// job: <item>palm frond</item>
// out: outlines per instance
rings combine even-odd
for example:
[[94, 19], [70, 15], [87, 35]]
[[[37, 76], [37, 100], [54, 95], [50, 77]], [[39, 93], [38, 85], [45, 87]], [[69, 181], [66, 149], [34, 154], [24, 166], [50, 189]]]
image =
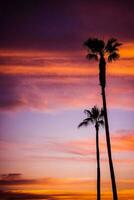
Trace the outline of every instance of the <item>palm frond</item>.
[[91, 111], [86, 109], [85, 108], [84, 113], [91, 117], [92, 115]]
[[90, 60], [93, 60], [98, 61], [98, 57], [97, 54], [96, 54], [89, 53], [89, 55], [88, 53], [86, 57]]
[[104, 121], [105, 120], [99, 120], [98, 122], [99, 126], [100, 124], [103, 128], [105, 124]]
[[110, 38], [107, 42], [106, 47], [105, 45], [105, 50], [108, 51], [111, 47], [112, 46], [114, 45], [112, 44], [117, 42], [117, 39], [115, 38]]
[[84, 42], [84, 46], [86, 46], [88, 50], [89, 50], [93, 53], [100, 53], [104, 48], [105, 44], [103, 40], [100, 40], [96, 38], [90, 38]]
[[81, 122], [78, 126], [78, 128], [85, 126], [88, 126], [88, 122], [86, 121]]
[[104, 112], [102, 108], [101, 110], [96, 106], [95, 106], [90, 110], [85, 109], [84, 112], [87, 116], [88, 117], [84, 119], [78, 126], [78, 128], [85, 126], [87, 126], [91, 124], [95, 124], [94, 125], [97, 123], [101, 125], [103, 124]]
[[84, 118], [83, 122], [88, 122], [88, 125], [90, 123], [94, 123], [94, 119], [91, 117], [89, 117], [85, 119]]
[[112, 38], [110, 39], [109, 39], [106, 45], [105, 50], [107, 53], [112, 53], [118, 51], [118, 47], [122, 45], [122, 44], [117, 42], [117, 39], [113, 38]]
[[99, 115], [99, 119], [103, 119], [104, 117], [104, 111], [102, 107]]
[[121, 56], [116, 52], [111, 53], [108, 57], [108, 62], [111, 62], [116, 60]]
[[117, 51], [119, 49], [117, 48], [123, 44], [121, 43], [116, 42], [113, 46], [114, 49], [115, 47]]
[[100, 111], [98, 107], [96, 106], [95, 106], [91, 109], [92, 117], [95, 119], [97, 119], [99, 116]]

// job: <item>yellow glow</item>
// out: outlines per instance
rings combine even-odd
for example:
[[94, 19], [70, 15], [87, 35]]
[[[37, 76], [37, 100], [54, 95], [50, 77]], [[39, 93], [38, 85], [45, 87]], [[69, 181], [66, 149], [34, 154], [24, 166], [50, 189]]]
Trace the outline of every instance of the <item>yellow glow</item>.
[[134, 58], [134, 43], [133, 42], [131, 43], [124, 43], [120, 48], [120, 52], [119, 50], [121, 58]]
[[129, 66], [125, 66], [115, 65], [117, 66], [113, 65], [115, 66], [109, 66], [108, 70], [107, 70], [109, 75], [122, 76], [134, 76], [134, 67]]
[[[12, 190], [12, 194], [25, 194], [38, 195], [42, 195], [42, 199], [43, 197], [43, 195], [50, 195], [50, 197], [57, 197], [55, 198], [59, 200], [62, 199], [62, 200], [65, 199], [72, 200], [76, 198], [79, 200], [83, 199], [84, 200], [88, 200], [86, 199], [92, 198], [92, 200], [95, 200], [96, 198], [96, 192], [94, 191], [86, 191], [82, 192], [75, 190], [27, 190]], [[121, 200], [125, 200], [132, 199], [134, 198], [134, 191], [133, 189], [130, 189], [126, 190], [122, 190], [118, 191], [118, 195]], [[112, 192], [108, 191], [106, 192], [101, 192], [101, 197], [105, 200], [110, 200], [112, 197]]]

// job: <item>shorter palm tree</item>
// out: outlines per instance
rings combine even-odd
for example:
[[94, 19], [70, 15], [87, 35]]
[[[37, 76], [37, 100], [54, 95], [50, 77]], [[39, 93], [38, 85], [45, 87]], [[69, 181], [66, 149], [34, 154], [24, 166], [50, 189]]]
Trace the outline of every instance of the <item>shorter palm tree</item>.
[[92, 111], [88, 110], [84, 110], [84, 112], [87, 116], [88, 117], [84, 119], [78, 126], [78, 128], [92, 124], [95, 126], [96, 132], [96, 149], [97, 165], [97, 200], [100, 200], [100, 160], [99, 143], [99, 127], [104, 125], [104, 119], [103, 121], [104, 115], [104, 113], [102, 109], [101, 110], [97, 107], [95, 106], [90, 110]]

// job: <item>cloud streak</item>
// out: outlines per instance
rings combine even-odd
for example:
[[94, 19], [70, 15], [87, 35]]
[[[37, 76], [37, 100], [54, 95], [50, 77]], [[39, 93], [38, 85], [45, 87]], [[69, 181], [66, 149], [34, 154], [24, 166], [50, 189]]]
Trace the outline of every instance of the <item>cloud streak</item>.
[[[3, 192], [1, 189], [0, 193], [1, 197], [6, 198], [11, 198], [16, 199], [20, 198], [27, 199], [43, 199], [41, 198], [50, 199], [66, 199], [66, 198], [70, 199], [70, 200], [75, 198], [80, 199], [85, 199], [90, 198], [95, 199], [96, 197], [95, 189], [96, 181], [85, 178], [61, 178], [63, 179], [57, 178], [49, 178], [45, 177], [47, 178], [38, 179], [34, 179], [33, 183], [29, 178], [25, 180], [26, 185], [23, 185], [22, 179], [16, 184], [15, 182], [10, 180], [7, 185], [7, 189], [6, 186]], [[124, 200], [126, 200], [128, 197], [133, 198], [133, 194], [134, 195], [132, 186], [134, 183], [134, 181], [130, 179], [128, 180], [118, 180], [118, 185], [119, 189], [118, 193], [120, 198]], [[102, 194], [103, 199], [111, 199], [112, 194], [110, 191], [110, 182], [106, 180], [102, 180], [102, 189], [103, 187]], [[17, 189], [13, 189], [9, 186], [13, 186], [13, 183]], [[41, 189], [42, 187], [44, 188], [45, 186], [45, 189]], [[0, 183], [1, 185], [1, 180]], [[60, 186], [60, 191], [59, 189]]]
[[[0, 178], [0, 185], [26, 185], [26, 187], [31, 186], [31, 184], [36, 188], [35, 186], [39, 186], [38, 189], [42, 186], [47, 187], [43, 190], [53, 188], [53, 186], [60, 186], [65, 189], [65, 186], [69, 186], [69, 188], [68, 189], [72, 187], [72, 189], [79, 187], [82, 187], [82, 191], [84, 188], [83, 186], [93, 186], [89, 188], [91, 189], [91, 188], [95, 187], [96, 183], [96, 181], [95, 179], [85, 178], [62, 178], [46, 177], [33, 179], [27, 178], [24, 179], [22, 174], [17, 175], [17, 173], [13, 173], [15, 174], [2, 174]], [[132, 185], [134, 184], [134, 180], [130, 179], [124, 180], [126, 179], [119, 179], [118, 182], [120, 189], [125, 189], [129, 188], [132, 183]], [[107, 179], [103, 179], [102, 182], [103, 187], [104, 185], [105, 191], [107, 186], [110, 187], [110, 183]], [[128, 186], [127, 187], [124, 185], [128, 184]], [[85, 187], [85, 191], [87, 188]]]
[[[34, 110], [44, 111], [60, 109], [81, 108], [94, 103], [92, 102], [101, 102], [101, 98], [98, 95], [100, 92], [98, 77], [98, 63], [89, 63], [85, 58], [85, 52], [72, 53], [57, 52], [29, 51], [26, 52], [22, 51], [1, 51], [0, 54], [1, 58], [0, 73], [0, 87], [1, 91], [0, 98], [1, 96], [0, 109], [4, 111], [7, 110], [36, 109]], [[134, 74], [132, 57], [133, 55], [133, 51], [132, 44], [126, 44], [126, 50], [122, 48], [121, 53], [126, 60], [122, 59], [117, 63], [109, 64], [107, 69], [108, 73], [108, 102], [111, 107], [133, 109], [134, 105], [132, 100], [134, 91], [133, 86], [134, 82], [133, 78]], [[120, 97], [122, 97], [122, 104], [120, 101]]]
[[[53, 140], [43, 141], [43, 143], [35, 143], [31, 144], [27, 143], [23, 144], [23, 143], [10, 143], [2, 141], [0, 142], [0, 146], [1, 160], [4, 161], [9, 160], [7, 161], [17, 160], [34, 161], [32, 162], [39, 161], [37, 162], [52, 161], [57, 161], [57, 160], [62, 162], [66, 161], [75, 162], [96, 162], [96, 147], [95, 138], [91, 138], [89, 139], [73, 140], [69, 141], [59, 140], [57, 141]], [[130, 164], [134, 162], [134, 158], [133, 157], [129, 158], [124, 155], [129, 153], [129, 154], [134, 152], [134, 145], [133, 147], [134, 139], [134, 131], [132, 130], [122, 130], [111, 135], [112, 150], [114, 157], [114, 162], [119, 163], [126, 163]], [[101, 158], [102, 162], [107, 162], [106, 154], [107, 150], [106, 149], [105, 138], [102, 134], [102, 136], [100, 136], [100, 146]], [[119, 156], [120, 154], [120, 159], [118, 158]], [[10, 154], [8, 153], [6, 152], [10, 152]]]
[[[44, 195], [46, 194], [34, 194], [23, 192], [7, 192], [1, 191], [0, 194], [2, 198], [8, 198], [19, 199], [23, 199], [27, 200], [27, 198], [30, 199], [40, 199], [40, 200], [44, 198], [47, 200], [51, 199], [54, 200], [58, 200], [63, 199], [74, 200], [72, 199], [77, 198], [79, 200], [81, 199], [86, 200], [88, 198], [92, 198], [92, 200], [95, 200], [96, 198], [96, 194], [97, 193], [93, 192], [83, 193], [85, 192], [79, 193], [75, 191], [73, 192], [58, 192], [58, 194], [55, 194], [52, 190], [52, 194]], [[134, 195], [134, 191], [132, 190], [121, 190], [123, 191], [119, 191], [118, 193], [122, 200], [133, 199]], [[110, 192], [106, 192], [102, 193], [103, 200], [110, 200], [112, 195]]]
[[8, 174], [2, 174], [0, 178], [0, 185], [4, 186], [5, 185], [18, 185], [29, 184], [33, 184], [37, 182], [36, 180], [32, 179], [26, 179], [25, 177], [25, 180], [22, 176], [22, 174], [18, 173], [12, 173]]

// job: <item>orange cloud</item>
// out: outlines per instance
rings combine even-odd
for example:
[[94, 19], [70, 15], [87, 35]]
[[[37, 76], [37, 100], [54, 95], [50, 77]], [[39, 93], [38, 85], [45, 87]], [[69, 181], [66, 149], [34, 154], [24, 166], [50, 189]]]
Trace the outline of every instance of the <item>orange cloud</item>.
[[[2, 110], [33, 109], [45, 111], [56, 109], [82, 108], [91, 105], [95, 102], [101, 102], [99, 83], [98, 76], [98, 63], [89, 63], [85, 56], [86, 52], [84, 50], [81, 52], [58, 52], [28, 51], [15, 51], [1, 50], [0, 53], [1, 60], [0, 61], [1, 91], [4, 91], [1, 96], [0, 109]], [[107, 69], [108, 75], [107, 80], [108, 100], [109, 106], [124, 109], [134, 109], [133, 96], [134, 92], [133, 87], [133, 82], [134, 70], [133, 65], [134, 61], [132, 57], [133, 55], [133, 44], [127, 44], [127, 42], [121, 50], [121, 59], [114, 63], [108, 64]], [[122, 100], [120, 103], [120, 98], [122, 95]], [[125, 51], [128, 47], [127, 54]], [[54, 98], [56, 102], [52, 102]]]
[[[82, 188], [79, 190], [85, 190], [89, 189], [91, 191], [93, 188], [94, 190], [96, 185], [96, 181], [95, 179], [85, 178], [61, 178], [47, 177], [32, 179], [24, 177], [24, 175], [15, 173], [13, 174], [7, 174], [1, 175], [0, 180], [0, 185], [26, 185], [26, 187], [33, 185], [34, 189], [35, 188], [37, 187], [38, 189], [42, 186], [43, 186], [47, 189], [50, 189], [54, 187], [54, 185], [57, 190], [59, 188], [56, 186], [61, 186], [61, 189], [66, 188], [71, 189], [75, 189]], [[132, 179], [118, 179], [118, 185], [120, 190], [123, 189], [130, 189], [134, 183], [134, 180]], [[109, 181], [106, 179], [102, 179], [102, 190], [104, 191], [108, 191], [110, 188], [110, 181]]]
[[[4, 192], [4, 191], [0, 193], [0, 195], [4, 198], [16, 198], [21, 199], [19, 198], [28, 199], [26, 198], [33, 199], [44, 199], [49, 200], [50, 198], [52, 199], [59, 200], [63, 199], [62, 200], [66, 199], [71, 200], [76, 199], [81, 200], [81, 199], [85, 200], [90, 199], [95, 200], [96, 198], [96, 193], [94, 192], [86, 192], [68, 191], [63, 191], [61, 192], [57, 191], [57, 192], [52, 190], [48, 192], [44, 191], [29, 191], [31, 192], [24, 191], [20, 191], [14, 190], [11, 192]], [[134, 195], [134, 191], [132, 190], [124, 190], [119, 192], [118, 191], [119, 198], [121, 198], [123, 200], [133, 199]], [[105, 200], [111, 200], [112, 196], [112, 193], [110, 192], [106, 192], [102, 193], [102, 198]], [[46, 193], [48, 194], [43, 194]]]
[[[45, 178], [41, 179], [35, 179], [32, 184], [31, 179], [26, 179], [26, 185], [22, 184], [21, 182], [15, 186], [15, 189], [12, 184], [11, 182], [7, 184], [8, 192], [5, 187], [4, 191], [0, 191], [1, 196], [4, 197], [20, 198], [20, 197], [24, 199], [30, 198], [31, 199], [41, 199], [43, 198], [48, 199], [52, 198], [61, 199], [65, 199], [67, 198], [71, 200], [75, 198], [80, 199], [84, 199], [91, 198], [91, 196], [93, 200], [96, 199], [96, 180], [92, 180], [84, 178], [64, 178], [60, 179], [56, 178]], [[127, 200], [129, 197], [130, 199], [134, 197], [134, 192], [132, 186], [134, 183], [134, 181], [130, 179], [131, 180], [118, 180], [118, 194], [120, 199]], [[111, 199], [112, 197], [112, 192], [110, 192], [110, 182], [106, 180], [102, 180], [102, 188], [101, 195], [103, 199]], [[12, 185], [12, 187], [8, 187], [10, 186], [10, 184]]]
[[133, 42], [129, 43], [131, 42], [127, 42], [123, 43], [123, 44], [120, 48], [120, 54], [121, 58], [128, 58], [126, 59], [130, 58], [134, 58], [134, 47]]
[[[97, 63], [96, 64], [90, 63], [85, 59], [85, 55], [86, 53], [84, 50], [80, 52], [81, 51], [73, 52], [57, 52], [35, 51], [26, 51], [4, 50], [0, 50], [0, 56], [3, 61], [0, 68], [0, 73], [9, 74], [14, 75], [12, 74], [29, 75], [38, 75], [36, 74], [45, 75], [60, 75], [64, 76], [65, 75], [76, 76], [80, 75], [81, 76], [87, 76], [96, 75], [96, 74], [98, 70]], [[133, 76], [134, 74], [133, 62], [134, 56], [134, 52], [133, 43], [124, 43], [121, 48], [120, 51], [121, 59], [118, 61], [114, 63], [109, 64], [108, 71], [109, 75], [129, 76], [127, 75]], [[8, 60], [8, 67], [7, 65], [5, 69], [5, 65]]]

